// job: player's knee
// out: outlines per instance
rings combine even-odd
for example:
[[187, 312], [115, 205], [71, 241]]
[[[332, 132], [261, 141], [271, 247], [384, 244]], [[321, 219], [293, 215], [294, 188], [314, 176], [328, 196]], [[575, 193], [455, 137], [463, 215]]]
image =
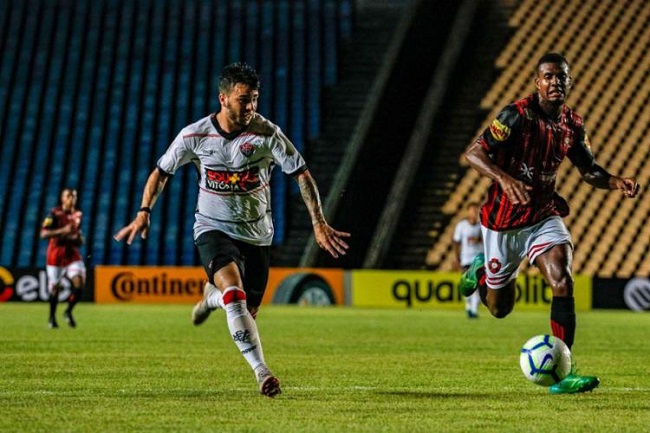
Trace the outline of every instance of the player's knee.
[[557, 280], [551, 282], [551, 286], [553, 294], [553, 296], [560, 297], [568, 297], [573, 295], [573, 278], [569, 275], [565, 275]]
[[504, 318], [510, 314], [512, 312], [513, 308], [508, 306], [498, 305], [494, 305], [496, 306], [489, 306], [488, 308], [490, 312], [494, 317], [499, 319]]

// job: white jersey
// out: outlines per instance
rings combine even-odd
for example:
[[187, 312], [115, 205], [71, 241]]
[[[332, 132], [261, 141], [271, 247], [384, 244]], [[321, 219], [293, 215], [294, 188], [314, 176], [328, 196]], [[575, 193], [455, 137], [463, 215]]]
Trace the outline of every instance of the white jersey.
[[218, 230], [235, 239], [256, 245], [271, 245], [274, 232], [271, 213], [271, 194], [270, 190], [271, 172], [275, 164], [279, 165], [284, 173], [294, 175], [306, 170], [305, 161], [290, 141], [277, 126], [260, 115], [255, 114], [249, 125], [235, 134], [227, 134], [218, 127], [215, 115], [211, 115], [183, 128], [157, 163], [159, 169], [172, 176], [180, 166], [193, 162], [199, 172], [199, 189], [194, 228], [194, 239], [208, 231]]
[[463, 219], [456, 225], [453, 237], [453, 241], [460, 244], [460, 263], [461, 267], [469, 266], [476, 255], [483, 251], [481, 227], [480, 221], [473, 225], [466, 219]]

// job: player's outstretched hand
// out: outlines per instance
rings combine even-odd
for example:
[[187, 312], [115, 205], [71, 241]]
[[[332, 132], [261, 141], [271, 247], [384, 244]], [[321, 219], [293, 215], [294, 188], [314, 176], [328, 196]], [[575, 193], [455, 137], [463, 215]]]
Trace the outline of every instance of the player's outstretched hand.
[[350, 233], [338, 231], [334, 229], [324, 222], [319, 222], [314, 225], [314, 232], [316, 241], [319, 247], [329, 252], [332, 257], [337, 258], [341, 255], [345, 255], [346, 251], [349, 247], [347, 243], [341, 238], [350, 237]]
[[637, 196], [640, 190], [640, 186], [634, 178], [628, 178], [612, 177], [611, 182], [613, 183], [614, 189], [620, 190], [624, 193], [626, 197], [633, 198]]
[[150, 218], [148, 212], [139, 212], [134, 220], [128, 225], [119, 230], [114, 236], [114, 239], [119, 242], [126, 238], [126, 243], [130, 246], [136, 235], [140, 232], [142, 240], [147, 238], [150, 222]]

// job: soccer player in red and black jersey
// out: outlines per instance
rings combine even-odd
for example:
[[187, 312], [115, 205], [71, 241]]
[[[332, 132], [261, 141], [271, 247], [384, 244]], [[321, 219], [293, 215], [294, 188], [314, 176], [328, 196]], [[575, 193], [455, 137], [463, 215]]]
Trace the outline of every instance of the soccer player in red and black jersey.
[[[568, 203], [555, 192], [557, 174], [561, 163], [567, 157], [579, 170], [583, 180], [596, 188], [621, 191], [626, 197], [634, 198], [640, 189], [634, 178], [625, 178], [610, 174], [595, 161], [581, 117], [565, 104], [572, 82], [568, 61], [560, 53], [547, 53], [540, 58], [536, 67], [535, 85], [537, 92], [504, 108], [474, 143], [464, 153], [470, 165], [483, 175], [493, 179], [487, 198], [481, 209], [481, 221], [484, 243], [484, 254], [477, 257], [461, 280], [460, 289], [465, 296], [478, 288], [481, 298], [493, 316], [503, 318], [511, 312], [515, 303], [515, 281], [520, 263], [526, 257], [537, 267], [552, 289], [551, 324], [553, 335], [560, 338], [571, 348], [574, 341], [576, 322], [573, 292], [572, 261], [573, 243], [562, 218], [569, 213]], [[549, 388], [552, 393], [572, 393], [590, 391], [599, 385], [599, 379], [593, 376], [578, 376], [573, 370], [571, 375]]]
[[72, 292], [68, 299], [68, 306], [64, 313], [64, 317], [70, 327], [77, 327], [72, 314], [73, 308], [79, 300], [85, 283], [86, 271], [79, 248], [85, 242], [80, 228], [82, 212], [76, 208], [77, 202], [77, 190], [70, 188], [66, 188], [61, 192], [60, 201], [60, 206], [52, 208], [49, 215], [43, 221], [40, 234], [40, 238], [49, 239], [47, 250], [46, 267], [48, 282], [50, 312], [48, 324], [50, 328], [58, 328], [55, 315], [64, 277], [72, 282]]

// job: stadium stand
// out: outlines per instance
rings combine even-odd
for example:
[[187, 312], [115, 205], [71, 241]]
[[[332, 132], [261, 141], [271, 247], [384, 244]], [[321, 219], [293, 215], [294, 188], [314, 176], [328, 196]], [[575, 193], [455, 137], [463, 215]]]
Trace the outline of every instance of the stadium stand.
[[[141, 189], [156, 160], [181, 127], [216, 109], [217, 73], [225, 64], [243, 60], [256, 66], [262, 75], [262, 95], [259, 111], [280, 125], [302, 151], [309, 153], [308, 143], [321, 135], [323, 90], [339, 81], [340, 42], [351, 38], [355, 15], [353, 0], [212, 0], [27, 0], [19, 2], [0, 2], [0, 137], [4, 149], [0, 164], [0, 193], [3, 199], [0, 211], [0, 265], [13, 267], [42, 266], [45, 246], [37, 237], [41, 220], [56, 203], [62, 186], [78, 187], [90, 267], [95, 264], [197, 264], [196, 255], [190, 239], [195, 201], [195, 174], [191, 169], [180, 171], [154, 209], [154, 223], [146, 243], [139, 242], [128, 248], [111, 240], [114, 231], [130, 219], [139, 206]], [[274, 176], [273, 200], [278, 244], [285, 242], [287, 197], [292, 193], [284, 176]]]
[[[583, 115], [597, 160], [611, 172], [636, 177], [642, 187], [648, 185], [650, 174], [644, 167], [649, 162], [650, 145], [643, 142], [648, 133], [648, 106], [650, 90], [647, 74], [649, 68], [648, 51], [650, 47], [650, 4], [633, 0], [577, 1], [553, 2], [549, 5], [533, 0], [523, 0], [510, 19], [514, 34], [494, 64], [500, 71], [500, 75], [483, 99], [480, 106], [489, 112], [477, 132], [481, 131], [503, 106], [533, 91], [533, 64], [540, 55], [548, 51], [564, 52], [570, 62], [575, 79], [573, 91], [567, 103]], [[575, 272], [606, 277], [629, 277], [635, 275], [647, 275], [650, 270], [648, 224], [648, 201], [641, 197], [635, 200], [627, 200], [620, 194], [597, 190], [582, 182], [576, 169], [566, 162], [558, 176], [558, 192], [569, 200], [572, 212], [566, 219], [576, 247], [574, 266]], [[473, 170], [467, 170], [443, 207], [443, 213], [448, 216], [450, 223], [432, 234], [435, 240], [425, 259], [427, 268], [450, 269], [452, 256], [451, 233], [464, 205], [469, 200], [482, 200], [489, 182], [482, 178]]]

